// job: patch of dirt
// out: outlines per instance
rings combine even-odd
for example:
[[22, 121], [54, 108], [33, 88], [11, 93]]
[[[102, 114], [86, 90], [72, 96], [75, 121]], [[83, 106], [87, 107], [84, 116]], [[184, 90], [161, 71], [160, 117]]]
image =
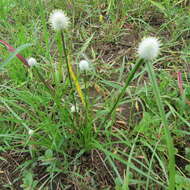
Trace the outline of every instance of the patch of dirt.
[[138, 36], [138, 32], [135, 28], [131, 26], [131, 28], [126, 32], [122, 36], [119, 40], [111, 42], [105, 43], [105, 42], [97, 44], [96, 45], [96, 49], [99, 53], [104, 62], [108, 63], [108, 64], [112, 62], [113, 61], [117, 62], [116, 61], [126, 55], [129, 61], [132, 60], [134, 54], [135, 56], [135, 50], [134, 48], [139, 38]]
[[[190, 144], [189, 135], [186, 135], [182, 138], [177, 138], [174, 143], [175, 145], [175, 149], [176, 147], [178, 151], [176, 155], [176, 164], [185, 175], [190, 178], [190, 174], [185, 169], [186, 166], [190, 164], [190, 162], [188, 158], [185, 157], [187, 157], [185, 148], [188, 147], [190, 147]], [[186, 129], [187, 131], [189, 130], [187, 129]], [[187, 126], [186, 128], [188, 128]]]
[[151, 10], [147, 12], [144, 18], [145, 22], [149, 23], [150, 26], [155, 27], [159, 27], [163, 24], [165, 23], [166, 19], [164, 18], [164, 14], [161, 14], [161, 13], [154, 10]]
[[[114, 189], [114, 177], [111, 170], [104, 161], [105, 157], [99, 150], [94, 150], [90, 153], [86, 153], [82, 156], [78, 160], [76, 165], [73, 165], [72, 169], [71, 169], [73, 173], [79, 174], [84, 177], [80, 178], [79, 176], [67, 175], [63, 173], [58, 174], [54, 179], [52, 185], [54, 189], [62, 189], [60, 184], [68, 186], [68, 190], [97, 190], [107, 188], [110, 190]], [[9, 190], [11, 187], [15, 190], [21, 190], [22, 178], [23, 172], [17, 168], [26, 161], [32, 159], [28, 153], [17, 153], [13, 151], [9, 152], [0, 154], [0, 158], [6, 159], [0, 162], [0, 190]], [[48, 179], [49, 175], [46, 171], [46, 167], [41, 165], [39, 162], [33, 169], [34, 176], [35, 176], [34, 180], [40, 181], [42, 185], [42, 183]], [[75, 153], [76, 155], [76, 150]]]
[[15, 190], [20, 190], [20, 186], [22, 183], [22, 181], [18, 180], [19, 181], [15, 180], [20, 177], [21, 177], [22, 173], [21, 174], [19, 170], [16, 170], [17, 168], [18, 167], [29, 158], [29, 154], [25, 153], [17, 153], [13, 151], [8, 152], [2, 153], [1, 152], [0, 157], [4, 159], [5, 160], [1, 160], [0, 165], [0, 189], [3, 190], [7, 190], [11, 189], [8, 187], [12, 187]]
[[114, 189], [114, 177], [111, 170], [104, 161], [105, 157], [101, 152], [97, 150], [94, 150], [90, 152], [92, 153], [87, 153], [83, 155], [80, 159], [80, 165], [76, 168], [75, 169], [75, 165], [73, 169], [78, 171], [78, 173], [84, 177], [82, 181], [81, 179], [76, 177], [71, 179], [73, 184], [71, 188], [69, 189], [72, 190], [76, 189], [79, 190], [96, 190], [108, 188], [109, 190]]

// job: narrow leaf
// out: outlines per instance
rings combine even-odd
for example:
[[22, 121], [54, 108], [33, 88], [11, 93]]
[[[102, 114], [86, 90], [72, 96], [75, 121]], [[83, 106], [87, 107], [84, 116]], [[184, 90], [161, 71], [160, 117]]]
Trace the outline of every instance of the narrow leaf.
[[9, 52], [15, 52], [2, 64], [1, 64], [0, 68], [4, 66], [6, 64], [16, 56], [17, 56], [17, 57], [22, 63], [28, 67], [29, 67], [29, 66], [26, 59], [21, 55], [19, 54], [18, 53], [27, 47], [31, 46], [33, 44], [25, 44], [16, 49], [11, 46], [11, 45], [6, 42], [2, 40], [0, 40], [0, 43], [4, 45], [7, 49]]
[[84, 95], [83, 95], [80, 85], [76, 76], [74, 72], [73, 71], [72, 66], [69, 64], [68, 63], [69, 69], [69, 70], [71, 77], [73, 80], [76, 87], [76, 89], [81, 100], [83, 104], [84, 106], [85, 104]]

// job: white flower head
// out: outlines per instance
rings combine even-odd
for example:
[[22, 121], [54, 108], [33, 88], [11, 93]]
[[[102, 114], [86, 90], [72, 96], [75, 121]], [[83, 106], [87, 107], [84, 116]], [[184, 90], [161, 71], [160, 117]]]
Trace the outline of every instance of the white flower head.
[[49, 22], [54, 30], [56, 31], [60, 31], [60, 30], [68, 28], [70, 21], [68, 17], [66, 15], [62, 10], [55, 10], [50, 14], [49, 21]]
[[89, 62], [85, 60], [81, 60], [79, 63], [79, 68], [81, 71], [85, 71], [90, 70], [90, 63]]
[[78, 111], [79, 107], [78, 109], [77, 105], [75, 109], [75, 105], [72, 105], [71, 108], [71, 113], [78, 112]]
[[29, 128], [28, 133], [31, 137], [34, 133], [34, 130], [30, 129]]
[[35, 58], [31, 57], [27, 59], [27, 62], [30, 67], [31, 67], [37, 64], [37, 62]]
[[158, 56], [160, 51], [160, 45], [161, 45], [158, 39], [154, 37], [146, 37], [148, 38], [144, 38], [139, 45], [138, 50], [139, 57], [144, 59], [147, 60], [152, 60]]

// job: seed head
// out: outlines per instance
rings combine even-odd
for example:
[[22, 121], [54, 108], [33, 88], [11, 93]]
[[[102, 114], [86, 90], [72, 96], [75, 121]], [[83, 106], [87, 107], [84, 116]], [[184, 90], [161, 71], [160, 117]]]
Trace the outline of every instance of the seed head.
[[27, 59], [28, 65], [31, 67], [37, 64], [37, 62], [35, 58], [31, 57], [32, 58]]
[[78, 108], [79, 109], [76, 105], [76, 109], [74, 105], [72, 105], [71, 108], [71, 113], [78, 112]]
[[79, 63], [79, 68], [81, 71], [85, 71], [90, 70], [90, 63], [89, 62], [85, 60], [81, 60]]
[[34, 133], [34, 130], [30, 129], [29, 128], [28, 133], [31, 137]]
[[144, 39], [143, 39], [139, 45], [138, 50], [139, 57], [144, 59], [147, 60], [152, 60], [156, 58], [159, 54], [160, 50], [160, 43], [158, 39], [154, 37], [148, 37]]
[[70, 22], [68, 17], [66, 15], [62, 10], [55, 10], [50, 14], [49, 21], [50, 25], [52, 26], [53, 30], [57, 31], [61, 31], [60, 30], [68, 28]]

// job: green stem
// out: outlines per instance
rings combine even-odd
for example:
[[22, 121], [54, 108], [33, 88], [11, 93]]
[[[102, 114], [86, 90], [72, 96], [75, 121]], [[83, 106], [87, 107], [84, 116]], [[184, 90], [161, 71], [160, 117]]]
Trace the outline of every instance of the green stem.
[[73, 85], [72, 87], [72, 83], [71, 76], [69, 70], [69, 64], [67, 50], [65, 45], [65, 41], [63, 32], [61, 30], [61, 36], [63, 48], [64, 53], [65, 57], [65, 60], [67, 68], [69, 80], [71, 88], [72, 89]]
[[[64, 54], [65, 56], [65, 60], [67, 68], [68, 75], [71, 88], [71, 92], [73, 100], [74, 106], [75, 106], [75, 110], [77, 111], [77, 107], [75, 97], [73, 91], [73, 87], [70, 73], [69, 68], [69, 64], [67, 51], [65, 43], [64, 35], [62, 31], [61, 32], [61, 36], [63, 48]], [[76, 119], [78, 123], [79, 121], [78, 116], [76, 112], [76, 115], [77, 119]], [[78, 124], [79, 126], [79, 123]]]
[[168, 189], [170, 190], [174, 190], [175, 188], [175, 158], [173, 141], [170, 133], [168, 124], [166, 116], [164, 109], [163, 103], [162, 102], [160, 93], [156, 78], [152, 63], [150, 62], [148, 62], [147, 65], [148, 72], [152, 85], [154, 93], [156, 100], [157, 105], [159, 110], [163, 125], [164, 125], [164, 129], [167, 146], [169, 155], [169, 164], [168, 168], [169, 172], [169, 185]]
[[106, 116], [102, 124], [101, 123], [101, 127], [103, 127], [108, 119], [109, 119], [114, 111], [118, 105], [120, 100], [124, 95], [128, 86], [129, 86], [129, 84], [132, 80], [139, 67], [143, 64], [143, 59], [139, 59], [139, 61], [138, 59], [135, 65], [129, 74], [126, 80], [125, 85], [122, 89], [117, 98], [113, 106]]
[[88, 95], [87, 82], [87, 73], [85, 70], [84, 74], [84, 78], [85, 90], [85, 106], [86, 118], [86, 122], [88, 122], [88, 111], [89, 111], [88, 107], [89, 103], [87, 97], [90, 97]]

